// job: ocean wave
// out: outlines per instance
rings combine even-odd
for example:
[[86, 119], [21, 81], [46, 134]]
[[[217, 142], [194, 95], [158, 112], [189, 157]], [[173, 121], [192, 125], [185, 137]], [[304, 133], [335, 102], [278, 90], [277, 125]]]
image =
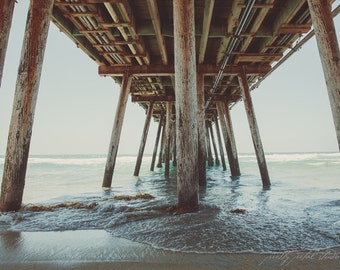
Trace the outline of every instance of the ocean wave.
[[335, 162], [340, 161], [340, 153], [293, 153], [289, 154], [267, 154], [266, 156], [266, 160], [270, 162], [289, 162], [308, 161], [320, 161], [318, 160], [327, 161], [333, 161]]
[[44, 164], [63, 165], [90, 165], [105, 164], [106, 159], [104, 158], [39, 158], [31, 157], [33, 158], [29, 158], [28, 163], [31, 164]]

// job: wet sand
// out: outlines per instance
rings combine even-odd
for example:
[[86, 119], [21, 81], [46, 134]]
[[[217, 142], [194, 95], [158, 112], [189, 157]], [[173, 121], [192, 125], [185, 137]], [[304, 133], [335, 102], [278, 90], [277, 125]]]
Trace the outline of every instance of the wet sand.
[[339, 269], [340, 261], [340, 247], [321, 251], [287, 252], [275, 254], [258, 254], [250, 253], [228, 254], [205, 254], [174, 252], [155, 249], [147, 245], [141, 244], [124, 239], [113, 237], [110, 233], [100, 230], [90, 230], [86, 231], [42, 232], [6, 232], [0, 233], [0, 270], [21, 269], [93, 269], [97, 270], [116, 269], [193, 269], [270, 269]]

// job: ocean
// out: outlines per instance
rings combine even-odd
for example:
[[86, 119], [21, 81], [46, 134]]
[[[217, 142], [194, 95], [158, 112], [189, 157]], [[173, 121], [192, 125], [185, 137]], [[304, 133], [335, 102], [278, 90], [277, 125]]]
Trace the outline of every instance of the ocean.
[[[101, 186], [106, 159], [106, 155], [61, 155], [31, 156], [28, 165], [22, 211], [14, 213], [0, 213], [0, 232], [17, 232], [93, 230], [104, 230], [114, 236], [149, 245], [158, 249], [184, 252], [207, 253], [240, 253], [244, 252], [267, 253], [289, 251], [320, 250], [340, 246], [340, 153], [267, 153], [266, 158], [272, 186], [263, 190], [255, 154], [238, 154], [242, 176], [237, 180], [231, 180], [229, 170], [223, 172], [221, 166], [207, 167], [207, 187], [200, 189], [200, 207], [198, 211], [177, 216], [167, 210], [177, 202], [176, 187], [176, 168], [171, 166], [170, 177], [164, 178], [164, 168], [155, 168], [154, 172], [150, 172], [151, 156], [144, 156], [139, 178], [133, 176], [136, 156], [122, 155], [117, 158], [115, 170], [111, 189], [104, 190]], [[130, 200], [117, 200], [118, 196], [134, 196], [147, 193], [154, 198], [130, 198]], [[0, 174], [3, 175], [4, 157], [0, 156]], [[238, 209], [242, 213], [232, 213]]]

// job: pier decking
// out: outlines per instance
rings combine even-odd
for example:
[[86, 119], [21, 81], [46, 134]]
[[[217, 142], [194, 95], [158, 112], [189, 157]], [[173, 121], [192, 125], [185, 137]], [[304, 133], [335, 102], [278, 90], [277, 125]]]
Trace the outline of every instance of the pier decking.
[[[121, 94], [117, 109], [103, 182], [103, 187], [110, 187], [113, 174], [126, 103], [128, 96], [147, 111], [147, 115], [134, 175], [138, 175], [149, 125], [151, 118], [160, 123], [151, 169], [153, 169], [159, 148], [163, 149], [166, 176], [168, 172], [171, 152], [178, 166], [179, 205], [193, 207], [197, 204], [197, 191], [196, 184], [205, 185], [205, 162], [211, 160], [211, 140], [216, 158], [219, 154], [225, 170], [224, 149], [227, 154], [231, 176], [236, 179], [241, 174], [238, 162], [237, 152], [229, 110], [240, 100], [244, 101], [263, 185], [270, 186], [270, 180], [251, 98], [250, 92], [281, 61], [298, 46], [302, 36], [310, 32], [313, 24], [316, 33], [328, 87], [338, 139], [340, 143], [340, 101], [339, 51], [330, 8], [334, 0], [194, 0], [46, 0], [44, 6], [39, 1], [31, 0], [31, 12], [44, 13], [46, 18], [40, 18], [40, 28], [28, 21], [26, 32], [38, 35], [45, 31], [50, 20], [82, 50], [97, 63], [99, 76], [108, 76], [121, 85]], [[6, 198], [13, 176], [20, 182], [14, 189], [23, 189], [31, 129], [28, 124], [28, 129], [22, 140], [28, 142], [9, 141], [4, 176], [0, 209], [5, 210], [17, 208], [5, 206], [14, 200]], [[4, 29], [9, 29], [13, 1], [5, 0], [0, 11], [8, 17], [0, 26], [1, 34], [1, 47], [6, 49], [8, 36]], [[13, 126], [10, 137], [15, 139], [22, 126], [33, 121], [34, 105], [29, 101], [24, 107], [33, 107], [31, 112], [25, 111], [23, 116], [19, 114], [16, 118], [23, 118]], [[28, 54], [45, 49], [44, 36], [33, 41], [40, 45], [36, 49], [27, 36], [26, 43]], [[40, 67], [43, 50], [31, 70]], [[32, 87], [32, 93], [36, 93], [40, 75], [36, 75], [37, 79]], [[221, 128], [222, 134], [216, 129], [214, 134], [212, 126]], [[1, 56], [0, 66], [2, 70], [4, 56]], [[22, 61], [30, 61], [23, 53]], [[25, 82], [16, 87], [25, 89]], [[23, 64], [23, 70], [32, 64]], [[158, 148], [159, 141], [164, 142]], [[26, 114], [33, 118], [27, 119]], [[322, 48], [322, 42], [327, 44]]]

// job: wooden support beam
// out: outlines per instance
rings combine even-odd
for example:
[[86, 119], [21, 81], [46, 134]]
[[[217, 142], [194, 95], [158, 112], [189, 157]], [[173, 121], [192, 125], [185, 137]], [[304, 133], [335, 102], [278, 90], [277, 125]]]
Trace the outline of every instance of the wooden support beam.
[[121, 86], [121, 90], [119, 98], [113, 127], [112, 132], [109, 149], [107, 159], [104, 176], [103, 181], [103, 187], [107, 188], [111, 188], [113, 174], [116, 161], [121, 132], [122, 128], [125, 111], [132, 80], [132, 76], [129, 74], [124, 74]]
[[172, 125], [172, 129], [171, 127], [172, 133], [172, 151], [173, 157], [172, 162], [173, 166], [177, 166], [177, 162], [176, 145], [176, 124], [173, 120]]
[[224, 112], [227, 128], [228, 137], [229, 139], [231, 148], [232, 156], [233, 168], [234, 166], [236, 176], [241, 176], [239, 164], [237, 151], [234, 133], [231, 119], [229, 107], [227, 102], [223, 108], [223, 114]]
[[3, 74], [4, 65], [8, 42], [11, 26], [14, 8], [15, 0], [2, 0], [0, 3], [0, 56], [0, 88]]
[[206, 148], [207, 156], [208, 166], [213, 166], [214, 162], [213, 164], [213, 160], [211, 146], [210, 139], [207, 124], [206, 126], [206, 130], [207, 128], [206, 135], [207, 135], [206, 138]]
[[232, 146], [231, 139], [228, 135], [228, 130], [225, 118], [224, 103], [219, 101], [220, 102], [216, 102], [217, 111], [218, 113], [222, 131], [222, 133], [224, 137], [225, 145], [227, 153], [231, 175], [232, 179], [237, 179], [240, 175], [240, 171], [238, 166], [238, 162], [235, 159], [234, 152]]
[[309, 32], [311, 28], [311, 24], [282, 24], [280, 28], [278, 30], [278, 34], [303, 34]]
[[164, 146], [166, 139], [166, 133], [165, 129], [166, 131], [165, 123], [162, 130], [161, 140], [161, 144], [158, 158], [157, 168], [162, 168], [163, 158], [164, 150]]
[[156, 37], [162, 60], [163, 65], [164, 64], [168, 64], [168, 57], [167, 53], [165, 40], [162, 34], [161, 29], [161, 21], [158, 7], [157, 2], [156, 0], [147, 0], [147, 3], [151, 18], [155, 31]]
[[328, 1], [324, 0], [308, 0], [308, 3], [318, 47], [320, 57], [323, 69], [329, 97], [336, 133], [339, 150], [340, 150], [340, 57], [339, 46], [331, 12], [331, 7]]
[[222, 165], [223, 171], [226, 171], [226, 164], [224, 154], [223, 145], [221, 136], [220, 131], [219, 122], [215, 113], [214, 115], [214, 119], [216, 131], [217, 136], [218, 140], [220, 154]]
[[27, 20], [21, 57], [19, 67], [13, 106], [12, 116], [10, 126], [3, 174], [0, 205], [0, 211], [17, 211], [21, 206], [25, 182], [26, 171], [29, 153], [32, 129], [37, 98], [41, 74], [44, 55], [53, 5], [54, 0], [47, 0], [43, 1], [37, 0], [31, 0]]
[[101, 65], [105, 64], [106, 62], [102, 56], [100, 55], [96, 49], [94, 49], [92, 44], [86, 37], [77, 35], [75, 33], [79, 32], [78, 30], [71, 21], [64, 17], [62, 12], [61, 12], [59, 8], [55, 7], [54, 6], [52, 17], [53, 21], [57, 26], [59, 28], [72, 40], [88, 55], [98, 64]]
[[189, 210], [198, 208], [198, 170], [197, 157], [198, 139], [197, 116], [196, 62], [195, 39], [194, 0], [189, 0], [185, 1], [179, 0], [173, 0], [174, 29], [175, 72], [176, 115], [177, 147], [177, 180], [178, 202], [178, 208]]
[[161, 133], [162, 126], [163, 124], [164, 114], [162, 113], [160, 117], [160, 118], [157, 131], [156, 139], [154, 148], [153, 153], [152, 160], [150, 168], [150, 171], [154, 171], [154, 167], [157, 153], [159, 142], [160, 137]]
[[[114, 66], [100, 65], [98, 71], [100, 76], [123, 76], [124, 73], [128, 72], [135, 76], [173, 76], [175, 72], [174, 65], [154, 65], [132, 66]], [[248, 75], [264, 75], [270, 71], [271, 69], [270, 65], [265, 64], [258, 66], [246, 66], [246, 71]], [[198, 73], [203, 74], [207, 76], [213, 76], [217, 74], [219, 70], [219, 66], [213, 65], [207, 65], [203, 64], [199, 65], [195, 69]], [[223, 76], [232, 75], [238, 75], [244, 67], [240, 65], [226, 65], [226, 66], [223, 72]]]
[[213, 11], [215, 0], [205, 0], [204, 3], [204, 16], [203, 20], [202, 33], [200, 41], [200, 45], [199, 56], [198, 61], [201, 65], [204, 61], [205, 54], [209, 35], [210, 27]]
[[210, 135], [214, 151], [215, 157], [215, 165], [219, 166], [220, 165], [220, 161], [219, 161], [217, 148], [215, 139], [213, 131], [211, 122], [210, 121], [208, 126], [207, 133], [209, 129], [210, 132]]
[[153, 111], [153, 102], [150, 102], [147, 112], [147, 114], [145, 122], [142, 136], [139, 150], [136, 163], [134, 174], [134, 176], [138, 176], [140, 171], [141, 164], [147, 138], [149, 128], [152, 115]]
[[164, 161], [165, 169], [164, 173], [167, 178], [170, 174], [170, 152], [171, 132], [171, 122], [172, 108], [172, 104], [171, 102], [167, 102], [166, 105], [166, 120], [165, 131], [166, 137], [165, 135], [164, 156]]
[[206, 140], [206, 136], [205, 117], [205, 113], [204, 86], [204, 75], [202, 74], [197, 74], [197, 112], [198, 134], [198, 155], [199, 185], [202, 186], [206, 186], [206, 144], [205, 146]]
[[247, 76], [244, 70], [238, 77], [244, 103], [247, 115], [251, 133], [256, 155], [259, 168], [262, 180], [263, 186], [266, 187], [270, 186], [270, 180], [267, 168], [264, 151], [263, 148], [257, 123], [251, 97], [247, 80]]

